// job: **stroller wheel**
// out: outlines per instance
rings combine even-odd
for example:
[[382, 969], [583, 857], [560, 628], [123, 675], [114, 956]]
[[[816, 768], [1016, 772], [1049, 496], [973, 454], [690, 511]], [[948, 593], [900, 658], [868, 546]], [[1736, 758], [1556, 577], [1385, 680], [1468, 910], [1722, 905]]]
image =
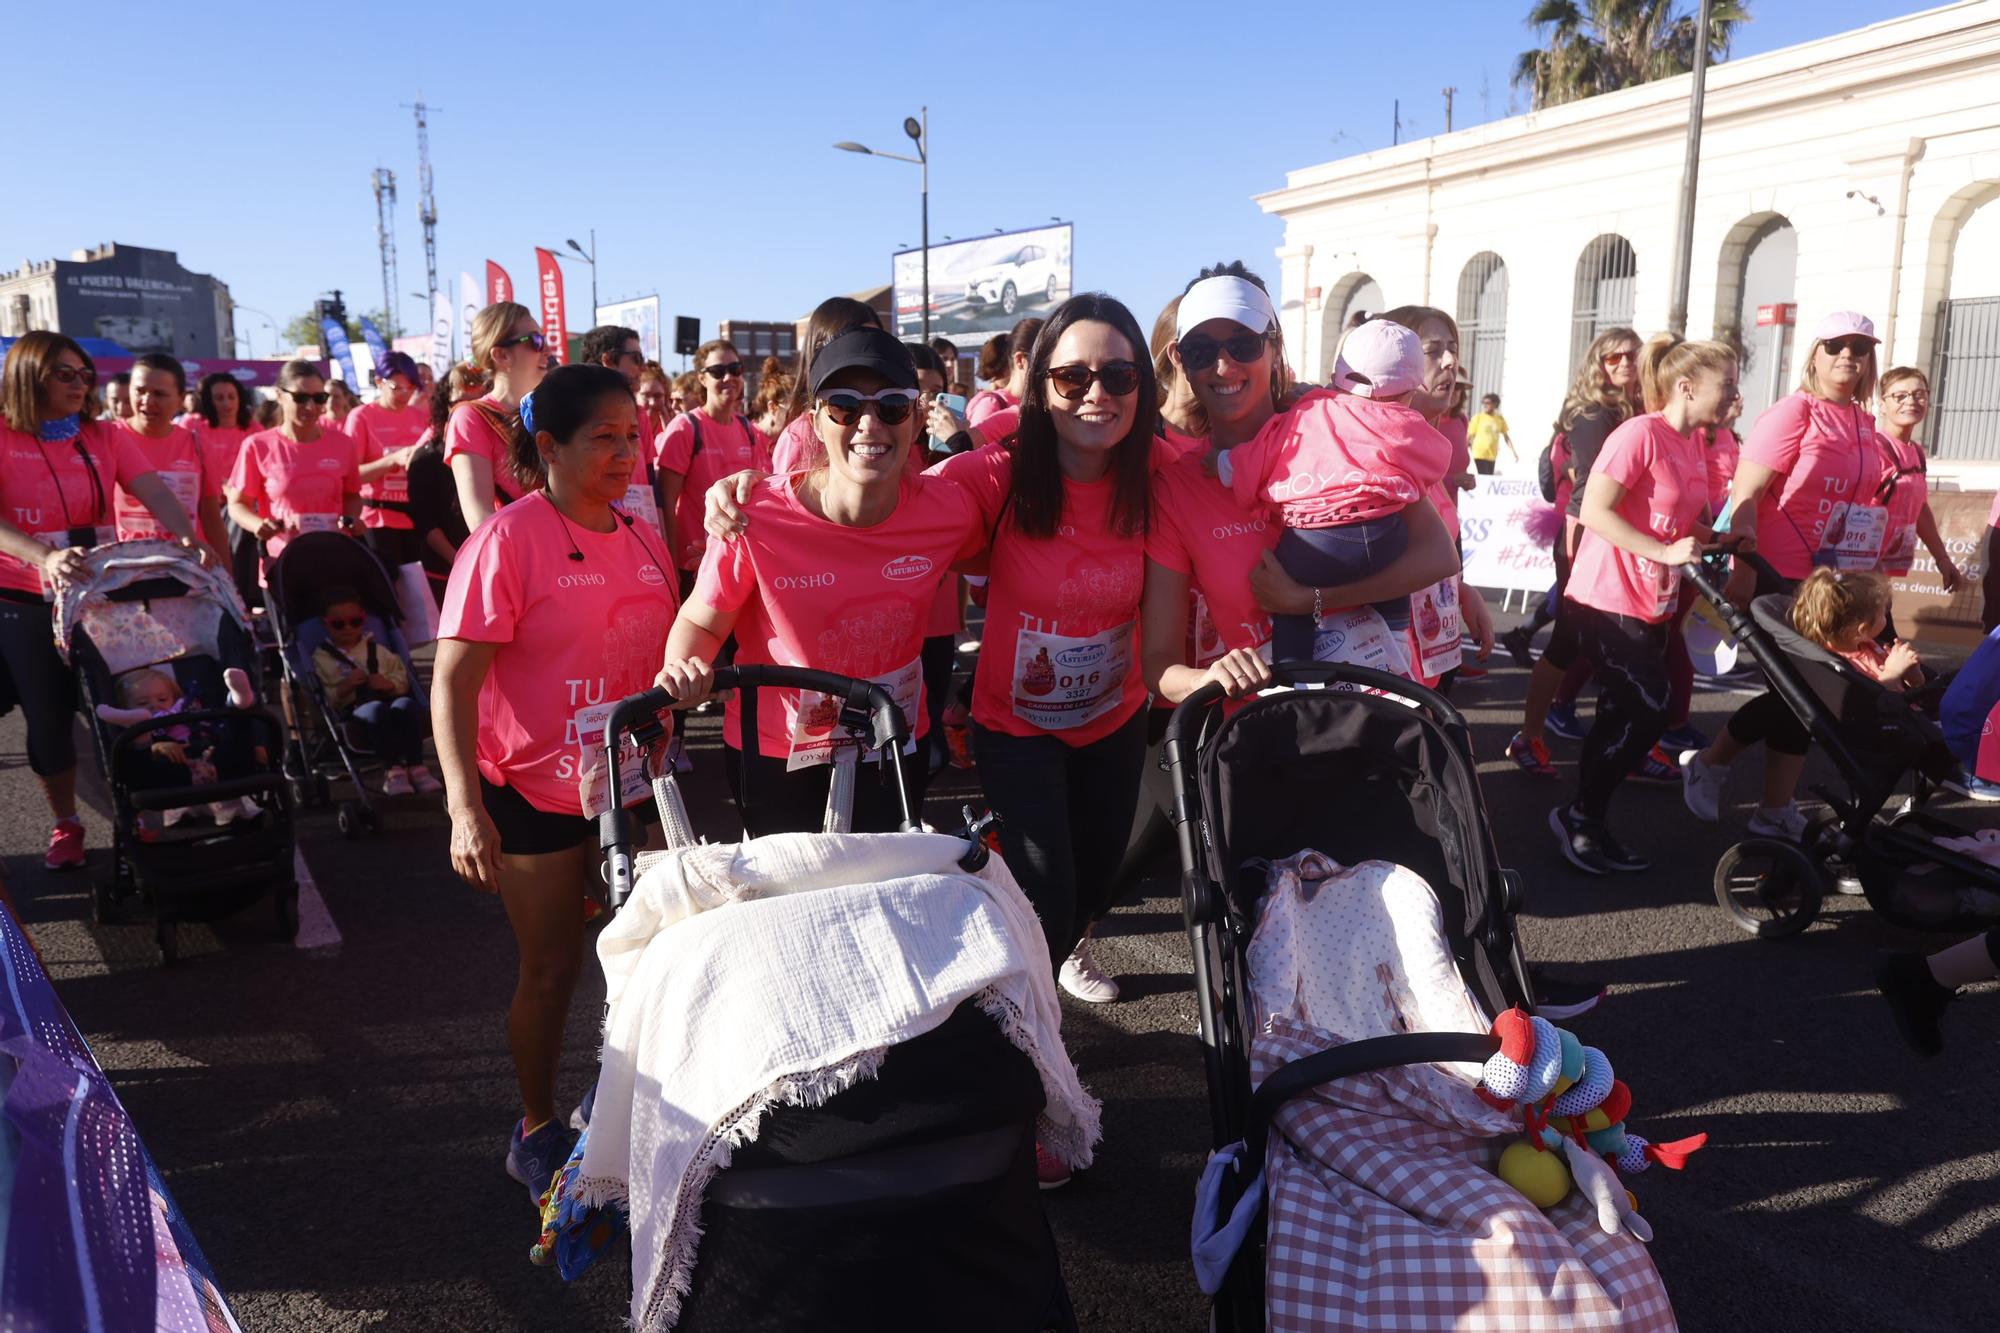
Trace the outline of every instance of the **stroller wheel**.
[[274, 913], [279, 941], [289, 943], [296, 938], [299, 928], [298, 903], [298, 887], [295, 880], [281, 886], [274, 895]]
[[159, 950], [162, 967], [174, 967], [178, 960], [178, 948], [177, 925], [170, 919], [162, 918], [156, 922], [156, 941]]
[[1717, 902], [1741, 929], [1760, 938], [1778, 938], [1803, 932], [1818, 916], [1826, 887], [1818, 865], [1797, 846], [1782, 840], [1757, 838], [1737, 844], [1724, 853], [1715, 871], [1714, 890]]
[[339, 804], [336, 816], [338, 829], [342, 837], [352, 840], [360, 838], [369, 826], [368, 811], [356, 801], [344, 801]]

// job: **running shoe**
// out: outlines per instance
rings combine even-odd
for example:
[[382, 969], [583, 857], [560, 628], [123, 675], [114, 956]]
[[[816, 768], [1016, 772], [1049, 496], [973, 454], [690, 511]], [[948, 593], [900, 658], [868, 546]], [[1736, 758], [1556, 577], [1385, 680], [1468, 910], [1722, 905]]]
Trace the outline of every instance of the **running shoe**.
[[1687, 750], [1705, 750], [1711, 739], [1692, 725], [1684, 724], [1670, 729], [1663, 734], [1660, 740], [1660, 746], [1672, 755]]
[[433, 795], [443, 791], [443, 783], [423, 765], [411, 765], [407, 771], [416, 794]]
[[1588, 733], [1590, 726], [1577, 716], [1575, 705], [1557, 702], [1550, 705], [1545, 715], [1544, 730], [1566, 740], [1582, 740]]
[[1461, 679], [1470, 680], [1483, 679], [1489, 674], [1488, 669], [1471, 661], [1467, 661], [1452, 670]]
[[1642, 872], [1651, 868], [1651, 862], [1648, 857], [1624, 845], [1600, 823], [1594, 829], [1598, 852], [1612, 870], [1630, 873]]
[[1874, 971], [1876, 985], [1887, 1002], [1896, 1025], [1904, 1040], [1917, 1052], [1926, 1056], [1937, 1056], [1943, 1049], [1940, 1018], [1956, 993], [1936, 981], [1923, 957], [1915, 953], [1882, 951], [1877, 953]]
[[506, 1170], [509, 1176], [527, 1187], [531, 1201], [538, 1210], [553, 1177], [567, 1159], [574, 1145], [574, 1136], [555, 1120], [549, 1120], [524, 1137], [525, 1119], [514, 1126], [506, 1159]]
[[1045, 1191], [1061, 1188], [1072, 1181], [1072, 1170], [1048, 1152], [1038, 1139], [1035, 1146], [1037, 1180], [1040, 1189]]
[[1727, 778], [1727, 766], [1711, 765], [1702, 760], [1700, 750], [1688, 749], [1679, 754], [1679, 768], [1683, 786], [1684, 802], [1691, 813], [1705, 822], [1718, 822], [1722, 790]]
[[1767, 837], [1793, 842], [1801, 842], [1808, 827], [1808, 819], [1795, 803], [1789, 803], [1782, 807], [1771, 809], [1760, 806], [1748, 822], [1748, 832], [1753, 836]]
[[1532, 650], [1532, 636], [1529, 632], [1528, 626], [1524, 624], [1508, 631], [1500, 636], [1500, 644], [1520, 668], [1527, 669], [1533, 665]]
[[1576, 1017], [1593, 1010], [1606, 996], [1606, 988], [1598, 983], [1562, 980], [1551, 976], [1540, 966], [1529, 965], [1529, 980], [1536, 1015], [1554, 1021], [1561, 1021]]
[[384, 795], [399, 796], [412, 794], [415, 790], [408, 772], [404, 768], [398, 767], [389, 770], [383, 782], [381, 791]]
[[1506, 746], [1506, 757], [1512, 761], [1524, 772], [1534, 776], [1553, 779], [1559, 776], [1546, 744], [1538, 738], [1530, 738], [1518, 730]]
[[1669, 786], [1682, 784], [1682, 778], [1679, 768], [1672, 757], [1661, 747], [1657, 745], [1641, 761], [1638, 766], [1629, 776], [1631, 781], [1652, 785]]
[[1948, 789], [1980, 802], [2000, 802], [2000, 783], [1991, 782], [1966, 772], [1957, 780], [1947, 782], [1942, 784]]
[[1548, 824], [1557, 837], [1562, 854], [1571, 865], [1585, 873], [1601, 876], [1613, 869], [1599, 849], [1599, 828], [1594, 824], [1577, 816], [1568, 805], [1552, 808]]
[[1087, 936], [1080, 941], [1059, 970], [1059, 982], [1063, 989], [1077, 999], [1090, 1003], [1112, 1003], [1119, 998], [1120, 991], [1116, 981], [1096, 966], [1091, 951], [1091, 939]]
[[59, 821], [53, 826], [45, 859], [45, 868], [51, 871], [61, 871], [80, 867], [85, 864], [84, 829], [80, 819], [70, 818]]

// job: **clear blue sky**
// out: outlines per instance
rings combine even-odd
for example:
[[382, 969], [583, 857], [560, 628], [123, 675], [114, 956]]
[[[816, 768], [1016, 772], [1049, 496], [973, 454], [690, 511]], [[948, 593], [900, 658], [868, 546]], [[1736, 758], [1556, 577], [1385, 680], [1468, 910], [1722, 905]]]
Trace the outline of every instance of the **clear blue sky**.
[[[1456, 85], [1456, 128], [1509, 114], [1508, 71], [1533, 38], [1521, 22], [1529, 0], [1432, 0], [1432, 4], [1020, 3], [998, 7], [942, 3], [534, 4], [138, 5], [112, 0], [79, 10], [51, 3], [16, 5], [6, 22], [11, 72], [6, 98], [17, 133], [10, 206], [0, 213], [0, 268], [109, 240], [176, 250], [186, 266], [225, 279], [238, 300], [285, 321], [338, 286], [356, 312], [381, 304], [371, 168], [397, 173], [401, 320], [421, 330], [424, 277], [412, 102], [420, 88], [431, 105], [441, 282], [498, 259], [524, 291], [532, 285], [532, 248], [597, 231], [602, 300], [659, 292], [666, 316], [789, 320], [825, 296], [887, 282], [892, 250], [919, 240], [917, 168], [831, 150], [842, 138], [900, 152], [902, 118], [930, 106], [932, 240], [1073, 219], [1077, 288], [1110, 290], [1147, 318], [1203, 264], [1238, 256], [1274, 277], [1280, 227], [1249, 200], [1292, 169], [1390, 143], [1392, 99], [1401, 98], [1407, 138], [1443, 130], [1442, 87]], [[1734, 54], [1751, 55], [1928, 6], [1881, 0], [1749, 0], [1757, 20], [1743, 29]], [[588, 268], [568, 269], [572, 328], [588, 326]], [[271, 332], [244, 315], [257, 355], [270, 355]]]

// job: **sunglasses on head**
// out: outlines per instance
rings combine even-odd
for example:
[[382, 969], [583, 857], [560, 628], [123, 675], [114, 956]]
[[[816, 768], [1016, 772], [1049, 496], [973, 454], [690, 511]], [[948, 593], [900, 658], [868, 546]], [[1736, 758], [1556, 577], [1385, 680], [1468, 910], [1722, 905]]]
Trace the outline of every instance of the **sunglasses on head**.
[[919, 396], [914, 390], [892, 388], [866, 395], [850, 390], [834, 390], [819, 395], [819, 402], [838, 426], [847, 427], [857, 424], [864, 409], [871, 404], [879, 420], [886, 425], [897, 425], [908, 419], [913, 411]]
[[1048, 373], [1057, 394], [1066, 400], [1082, 399], [1093, 383], [1101, 383], [1109, 395], [1120, 397], [1135, 393], [1141, 379], [1139, 370], [1132, 362], [1112, 361], [1095, 370], [1078, 363], [1051, 368]]
[[502, 348], [520, 345], [525, 345], [538, 352], [544, 351], [546, 347], [546, 338], [541, 331], [531, 331], [501, 341], [495, 346]]
[[1204, 336], [1193, 336], [1180, 339], [1178, 343], [1182, 364], [1191, 369], [1204, 369], [1214, 365], [1219, 351], [1226, 351], [1230, 359], [1239, 364], [1251, 363], [1263, 355], [1268, 338], [1266, 334], [1246, 332], [1219, 341]]
[[1821, 346], [1829, 356], [1837, 356], [1845, 352], [1859, 358], [1870, 355], [1875, 345], [1873, 341], [1856, 335], [1823, 341]]
[[314, 405], [325, 406], [331, 401], [332, 393], [325, 391], [314, 393], [303, 393], [296, 390], [284, 390], [293, 400], [301, 405]]
[[365, 626], [365, 617], [341, 618], [324, 617], [323, 619], [328, 628], [336, 630], [341, 630], [361, 628]]
[[64, 385], [74, 384], [80, 381], [87, 387], [96, 384], [96, 375], [94, 369], [87, 367], [74, 367], [57, 365], [49, 373], [48, 378]]
[[711, 379], [718, 381], [744, 374], [741, 361], [734, 361], [702, 368], [702, 373]]

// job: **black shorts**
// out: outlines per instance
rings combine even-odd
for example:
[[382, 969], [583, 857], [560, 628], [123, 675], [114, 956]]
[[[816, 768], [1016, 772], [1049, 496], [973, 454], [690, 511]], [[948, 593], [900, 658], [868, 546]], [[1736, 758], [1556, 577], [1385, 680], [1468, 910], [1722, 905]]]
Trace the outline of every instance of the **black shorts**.
[[[581, 816], [547, 812], [534, 807], [515, 788], [492, 785], [482, 774], [480, 784], [484, 807], [500, 835], [502, 853], [510, 855], [544, 855], [568, 851], [587, 840], [598, 838], [597, 820]], [[649, 798], [633, 807], [643, 826], [657, 822], [657, 810]]]

